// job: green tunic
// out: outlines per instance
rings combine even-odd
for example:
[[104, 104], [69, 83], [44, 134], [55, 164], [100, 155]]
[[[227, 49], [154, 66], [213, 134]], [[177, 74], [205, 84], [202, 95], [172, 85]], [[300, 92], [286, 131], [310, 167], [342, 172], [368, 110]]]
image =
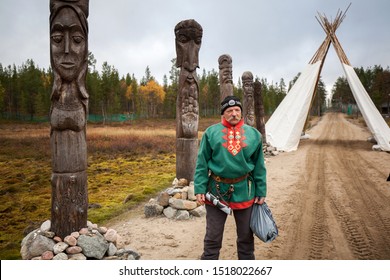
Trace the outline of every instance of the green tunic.
[[[205, 194], [208, 190], [215, 195], [218, 195], [216, 188], [219, 184], [219, 193], [232, 209], [244, 209], [250, 207], [253, 203], [255, 197], [266, 197], [266, 171], [263, 152], [261, 135], [258, 130], [244, 123], [242, 119], [236, 126], [231, 126], [224, 118], [222, 122], [211, 126], [204, 132], [199, 149], [194, 180], [195, 190], [195, 194]], [[218, 183], [209, 176], [210, 171], [216, 175], [225, 178], [238, 178], [250, 173], [247, 178], [237, 183], [233, 184], [234, 190], [231, 195], [226, 194], [231, 186], [230, 184]]]

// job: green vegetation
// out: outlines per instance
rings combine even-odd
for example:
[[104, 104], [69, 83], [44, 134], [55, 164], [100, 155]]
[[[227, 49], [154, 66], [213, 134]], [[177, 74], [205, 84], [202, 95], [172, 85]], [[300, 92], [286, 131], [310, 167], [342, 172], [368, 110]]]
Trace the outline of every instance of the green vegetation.
[[[144, 203], [160, 191], [170, 186], [175, 176], [175, 120], [146, 120], [132, 122], [115, 126], [89, 125], [87, 129], [88, 143], [88, 196], [89, 204], [97, 207], [91, 207], [88, 212], [88, 220], [100, 225], [139, 204]], [[21, 240], [28, 232], [39, 227], [42, 222], [51, 218], [51, 188], [50, 183], [51, 171], [51, 162], [49, 138], [49, 124], [45, 123], [38, 124], [8, 123], [0, 122], [0, 197], [0, 211], [2, 219], [0, 231], [0, 259], [20, 259]], [[217, 119], [202, 120], [200, 124], [201, 129], [219, 120]]]
[[[163, 84], [159, 84], [153, 76], [150, 69], [146, 67], [145, 76], [140, 79], [128, 73], [121, 77], [116, 68], [105, 61], [102, 65], [102, 71], [98, 72], [95, 67], [96, 61], [92, 53], [89, 53], [89, 67], [86, 79], [87, 88], [89, 95], [89, 113], [99, 119], [103, 119], [102, 123], [109, 123], [114, 119], [110, 116], [120, 116], [120, 119], [148, 119], [161, 118], [174, 119], [176, 115], [176, 97], [178, 89], [178, 79], [180, 72], [173, 58], [169, 78], [165, 74]], [[41, 69], [30, 59], [20, 66], [3, 66], [0, 61], [0, 119], [45, 122], [48, 116], [53, 79], [52, 69]], [[220, 111], [220, 97], [219, 72], [213, 69], [209, 71], [198, 71], [199, 89], [199, 112], [202, 117], [218, 116]], [[282, 100], [297, 77], [287, 85], [283, 78], [278, 82], [269, 83], [266, 79], [258, 77], [254, 72], [255, 79], [262, 83], [262, 95], [266, 114], [270, 115]], [[242, 99], [243, 93], [240, 77], [237, 77], [237, 84], [233, 86], [234, 94]], [[325, 99], [325, 86], [320, 82], [316, 100], [322, 103]], [[314, 106], [315, 110], [319, 106]]]
[[[374, 67], [370, 67], [363, 69], [362, 67], [358, 68], [354, 68], [355, 71], [374, 104], [382, 114], [389, 114], [390, 94], [390, 70], [388, 66], [385, 70], [381, 65], [375, 65]], [[346, 77], [339, 77], [333, 86], [332, 93], [332, 106], [337, 108], [341, 108], [341, 105], [356, 104], [351, 90], [347, 81]]]

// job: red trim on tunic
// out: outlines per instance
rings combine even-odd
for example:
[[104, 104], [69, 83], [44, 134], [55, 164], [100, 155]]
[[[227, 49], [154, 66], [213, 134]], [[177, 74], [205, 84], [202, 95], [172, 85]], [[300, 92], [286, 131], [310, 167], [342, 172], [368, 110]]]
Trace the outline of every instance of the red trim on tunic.
[[241, 150], [243, 148], [247, 146], [247, 144], [243, 141], [246, 139], [244, 130], [242, 127], [244, 123], [244, 122], [243, 118], [237, 125], [233, 126], [228, 122], [227, 123], [226, 119], [222, 119], [222, 123], [225, 127], [222, 131], [224, 134], [222, 138], [226, 141], [222, 144], [233, 156], [234, 156], [238, 154]]
[[251, 201], [239, 202], [230, 202], [229, 205], [233, 210], [237, 210], [244, 209], [251, 207], [254, 203], [254, 199], [249, 200]]
[[[230, 209], [236, 210], [240, 210], [245, 209], [251, 207], [254, 203], [254, 199], [250, 199], [252, 200], [241, 202], [229, 202], [229, 204], [228, 206], [232, 208]], [[215, 205], [210, 202], [211, 201], [205, 200], [205, 203], [209, 205], [213, 205], [213, 206]], [[222, 201], [219, 201], [222, 203], [226, 205], [227, 204]]]

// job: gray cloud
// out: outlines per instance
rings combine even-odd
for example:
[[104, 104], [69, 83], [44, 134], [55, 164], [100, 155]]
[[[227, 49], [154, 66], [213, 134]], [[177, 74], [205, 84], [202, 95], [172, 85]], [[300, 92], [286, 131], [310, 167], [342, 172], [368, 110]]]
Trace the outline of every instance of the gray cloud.
[[[267, 78], [268, 82], [278, 82], [282, 77], [288, 83], [297, 73], [302, 71], [324, 39], [325, 34], [315, 18], [318, 12], [324, 13], [327, 17], [333, 19], [339, 9], [344, 10], [352, 3], [344, 21], [337, 32], [338, 37], [352, 65], [356, 67], [365, 67], [377, 65], [388, 66], [390, 59], [390, 18], [388, 14], [390, 10], [390, 2], [386, 0], [299, 0], [291, 1], [243, 0], [239, 1], [227, 0], [189, 0], [185, 1], [175, 0], [115, 1], [91, 0], [89, 22], [89, 47], [97, 60], [98, 70], [104, 61], [117, 68], [121, 75], [134, 74], [136, 78], [141, 79], [148, 65], [153, 75], [161, 83], [164, 74], [168, 75], [171, 68], [171, 59], [176, 57], [173, 30], [175, 25], [182, 20], [192, 18], [196, 20], [202, 25], [204, 32], [200, 56], [200, 74], [205, 68], [208, 72], [213, 69], [218, 70], [218, 57], [226, 52], [232, 56], [235, 83], [244, 71], [249, 71], [261, 78]], [[15, 64], [20, 65], [31, 57], [41, 68], [49, 68], [49, 0], [0, 0], [0, 62], [4, 66]], [[343, 75], [342, 68], [334, 51], [331, 47], [324, 65], [322, 77], [329, 89], [337, 77]]]

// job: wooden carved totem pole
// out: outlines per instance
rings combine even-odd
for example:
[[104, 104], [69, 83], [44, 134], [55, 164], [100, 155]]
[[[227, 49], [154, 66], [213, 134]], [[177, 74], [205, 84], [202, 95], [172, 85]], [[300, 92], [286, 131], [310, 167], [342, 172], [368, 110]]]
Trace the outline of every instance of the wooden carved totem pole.
[[89, 8], [89, 0], [50, 0], [50, 56], [54, 77], [51, 98], [50, 121], [51, 128], [50, 137], [52, 156], [52, 172], [51, 181], [52, 191], [51, 214], [51, 230], [63, 238], [71, 233], [87, 226], [88, 195], [87, 190], [87, 159], [86, 126], [88, 111], [88, 94], [85, 87], [88, 62], [88, 24], [87, 20]]
[[242, 74], [242, 80], [244, 96], [243, 103], [243, 114], [244, 122], [250, 126], [254, 126], [255, 124], [255, 120], [254, 99], [253, 77], [253, 76], [251, 72], [247, 71]]
[[260, 82], [256, 80], [254, 83], [254, 99], [256, 115], [256, 127], [262, 135], [263, 145], [267, 143], [266, 139], [265, 122], [265, 113], [262, 94], [262, 86]]
[[233, 96], [233, 83], [232, 64], [232, 60], [231, 56], [227, 54], [224, 54], [219, 57], [218, 61], [219, 65], [219, 71], [220, 93], [220, 99], [221, 103], [227, 96]]
[[179, 91], [177, 95], [176, 112], [176, 177], [179, 179], [184, 178], [190, 181], [194, 179], [195, 168], [198, 150], [198, 135], [199, 105], [198, 101], [199, 95], [199, 85], [196, 70], [199, 66], [199, 52], [201, 45], [203, 30], [200, 24], [192, 19], [179, 22], [174, 29], [175, 35], [176, 51], [177, 55], [176, 66], [180, 67], [179, 86]]

